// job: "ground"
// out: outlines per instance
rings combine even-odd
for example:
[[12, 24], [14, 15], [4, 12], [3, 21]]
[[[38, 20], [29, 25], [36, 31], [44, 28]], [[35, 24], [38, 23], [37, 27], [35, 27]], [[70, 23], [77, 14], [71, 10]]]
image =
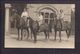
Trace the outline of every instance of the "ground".
[[63, 30], [62, 33], [62, 42], [59, 42], [59, 35], [57, 35], [57, 39], [58, 40], [54, 41], [54, 33], [50, 33], [50, 38], [47, 40], [45, 40], [45, 37], [43, 33], [39, 33], [37, 37], [37, 43], [34, 43], [32, 38], [31, 40], [31, 37], [29, 37], [28, 41], [25, 37], [23, 40], [17, 40], [17, 34], [13, 34], [7, 35], [5, 37], [5, 43], [4, 47], [7, 48], [75, 48], [75, 38], [74, 37], [76, 36], [73, 35], [72, 34], [68, 40], [66, 34]]

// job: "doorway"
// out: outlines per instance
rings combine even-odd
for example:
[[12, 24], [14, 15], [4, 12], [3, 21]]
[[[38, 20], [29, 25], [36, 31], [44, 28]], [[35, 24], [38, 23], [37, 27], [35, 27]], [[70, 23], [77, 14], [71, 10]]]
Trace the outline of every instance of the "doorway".
[[54, 16], [55, 18], [56, 13], [53, 9], [49, 8], [44, 8], [40, 10], [40, 12], [43, 16], [44, 20], [44, 22], [49, 24], [51, 21], [54, 21]]

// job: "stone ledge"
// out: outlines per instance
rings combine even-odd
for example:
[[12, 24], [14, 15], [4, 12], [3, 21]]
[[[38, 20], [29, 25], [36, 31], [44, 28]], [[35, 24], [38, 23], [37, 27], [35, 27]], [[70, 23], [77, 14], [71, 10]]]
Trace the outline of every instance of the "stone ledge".
[[11, 4], [5, 4], [5, 8], [10, 8], [11, 6]]

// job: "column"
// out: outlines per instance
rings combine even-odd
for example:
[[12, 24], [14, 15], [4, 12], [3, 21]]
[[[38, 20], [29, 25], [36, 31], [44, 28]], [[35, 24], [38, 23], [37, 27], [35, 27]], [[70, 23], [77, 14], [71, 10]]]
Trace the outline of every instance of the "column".
[[72, 26], [71, 34], [74, 35], [75, 33], [75, 5], [73, 3], [71, 13], [71, 25], [72, 23], [71, 27]]
[[5, 34], [9, 34], [9, 26], [10, 28], [9, 19], [9, 8], [12, 6], [9, 4], [5, 4]]

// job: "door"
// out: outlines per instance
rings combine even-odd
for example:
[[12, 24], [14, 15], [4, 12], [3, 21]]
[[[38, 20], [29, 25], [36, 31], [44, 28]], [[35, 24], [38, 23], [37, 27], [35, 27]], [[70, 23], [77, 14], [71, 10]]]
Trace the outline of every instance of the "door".
[[49, 8], [45, 8], [43, 9], [39, 12], [43, 15], [44, 21], [44, 22], [49, 24], [50, 23], [53, 21], [54, 21], [55, 13], [56, 15], [55, 11]]

